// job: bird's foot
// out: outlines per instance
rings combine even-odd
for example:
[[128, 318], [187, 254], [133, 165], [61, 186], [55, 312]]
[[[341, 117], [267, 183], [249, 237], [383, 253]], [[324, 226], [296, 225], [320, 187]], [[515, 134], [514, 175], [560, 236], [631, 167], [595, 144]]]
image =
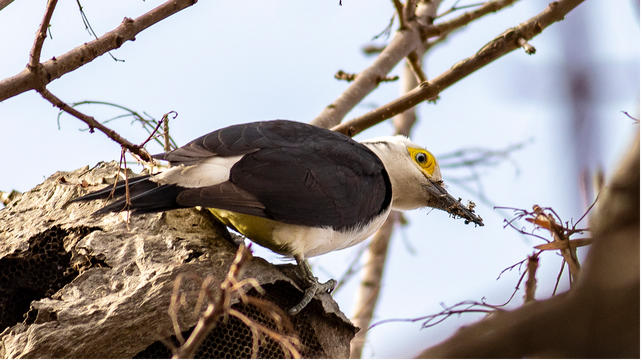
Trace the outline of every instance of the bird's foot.
[[332, 290], [336, 287], [337, 283], [335, 280], [331, 279], [324, 283], [320, 283], [317, 278], [314, 278], [314, 282], [308, 286], [305, 290], [304, 295], [300, 302], [295, 306], [291, 308], [288, 312], [292, 317], [297, 314], [307, 306], [315, 295], [333, 291]]
[[302, 255], [295, 255], [294, 257], [297, 263], [302, 281], [304, 282], [306, 286], [302, 300], [295, 306], [291, 308], [288, 312], [291, 316], [298, 314], [302, 309], [306, 307], [313, 298], [316, 295], [332, 291], [338, 283], [334, 280], [330, 280], [324, 283], [320, 283], [316, 277], [314, 277], [309, 264]]

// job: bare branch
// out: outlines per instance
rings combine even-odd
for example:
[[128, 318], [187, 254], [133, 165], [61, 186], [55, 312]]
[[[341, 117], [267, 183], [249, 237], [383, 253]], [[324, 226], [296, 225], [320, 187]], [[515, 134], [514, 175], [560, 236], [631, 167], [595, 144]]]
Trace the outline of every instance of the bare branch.
[[384, 223], [373, 237], [368, 249], [367, 259], [362, 271], [361, 286], [358, 291], [355, 301], [356, 310], [352, 317], [352, 321], [356, 327], [361, 329], [352, 341], [351, 344], [350, 358], [360, 358], [366, 338], [365, 333], [369, 326], [373, 316], [381, 286], [381, 282], [388, 248], [395, 223], [398, 218], [398, 212], [392, 211]]
[[149, 162], [153, 162], [153, 158], [149, 154], [142, 146], [133, 144], [119, 135], [118, 133], [108, 128], [94, 119], [94, 118], [86, 115], [73, 108], [55, 96], [46, 89], [39, 89], [39, 93], [47, 100], [50, 101], [53, 105], [85, 122], [90, 128], [90, 133], [95, 128], [100, 130], [110, 138], [134, 154], [138, 155], [143, 161]]
[[410, 68], [413, 72], [416, 77], [418, 83], [427, 81], [427, 77], [422, 69], [421, 62], [422, 57], [418, 55], [416, 50], [412, 52], [407, 56], [407, 63]]
[[453, 6], [449, 9], [443, 13], [440, 14], [436, 16], [436, 19], [444, 16], [459, 10], [472, 7], [480, 6], [484, 5], [484, 3], [470, 4], [469, 5], [457, 6], [460, 0], [457, 0]]
[[33, 46], [30, 52], [30, 58], [28, 66], [34, 72], [39, 64], [41, 52], [44, 41], [46, 39], [47, 31], [53, 12], [57, 3], [57, 0], [49, 0], [46, 9], [45, 14], [36, 35]]
[[536, 273], [538, 266], [539, 259], [538, 257], [538, 253], [535, 253], [528, 258], [527, 273], [528, 277], [525, 283], [525, 287], [524, 304], [529, 303], [535, 301], [535, 292], [537, 284]]
[[412, 19], [415, 17], [415, 13], [417, 6], [417, 2], [420, 0], [406, 0], [403, 11], [403, 17], [408, 20]]
[[[86, 14], [85, 13], [83, 8], [80, 2], [80, 0], [76, 0], [79, 10], [82, 19], [85, 26], [85, 28], [95, 39], [99, 39], [92, 27]], [[118, 59], [109, 52], [107, 52], [114, 61], [120, 62], [124, 62], [124, 60]]]
[[[431, 25], [435, 16], [432, 10], [436, 2], [421, 2], [417, 8], [416, 17], [406, 19], [406, 28], [397, 32], [390, 43], [377, 58], [370, 67], [361, 72], [359, 77], [331, 104], [326, 107], [311, 123], [326, 128], [330, 128], [339, 124], [346, 114], [360, 102], [373, 90], [377, 87], [378, 83], [377, 79], [382, 79], [403, 59], [416, 49], [429, 38], [440, 35], [467, 24], [485, 15], [499, 10], [511, 4], [517, 0], [493, 0], [474, 11], [439, 25]], [[407, 8], [412, 9], [416, 3], [412, 0], [408, 0]]]
[[587, 256], [581, 282], [574, 288], [564, 294], [530, 304], [512, 311], [498, 313], [475, 324], [459, 329], [455, 335], [438, 345], [424, 351], [419, 357], [426, 358], [590, 358], [640, 358], [640, 256], [640, 209], [639, 205], [640, 187], [640, 152], [639, 136], [615, 172], [591, 223], [595, 227], [594, 236], [595, 241]]
[[0, 11], [2, 10], [14, 1], [15, 0], [0, 0]]
[[[517, 40], [521, 38], [529, 40], [540, 33], [547, 27], [556, 22], [563, 20], [567, 14], [584, 0], [562, 0], [549, 4], [544, 11], [517, 26], [506, 31], [487, 44], [474, 55], [456, 64], [450, 69], [431, 81], [420, 84], [418, 88], [399, 98], [366, 114], [334, 127], [333, 130], [352, 136], [370, 127], [407, 110], [426, 100], [435, 98], [445, 89], [484, 66], [520, 47]], [[444, 31], [451, 30], [455, 27], [447, 27], [442, 24], [434, 27]]]
[[421, 34], [427, 39], [431, 37], [438, 36], [442, 34], [465, 26], [471, 22], [491, 13], [496, 12], [514, 3], [519, 0], [497, 0], [493, 1], [488, 1], [479, 8], [473, 11], [465, 13], [451, 20], [428, 27], [424, 29], [425, 33]]
[[400, 25], [399, 30], [405, 29], [406, 28], [404, 14], [404, 7], [400, 0], [392, 0], [396, 10], [399, 20]]
[[97, 39], [79, 46], [61, 56], [53, 58], [37, 66], [37, 71], [27, 67], [21, 72], [13, 76], [0, 81], [0, 102], [27, 91], [41, 89], [54, 80], [92, 61], [107, 52], [121, 47], [127, 41], [134, 41], [136, 35], [156, 23], [194, 4], [197, 0], [170, 0], [141, 16], [135, 19], [125, 18], [120, 26]]

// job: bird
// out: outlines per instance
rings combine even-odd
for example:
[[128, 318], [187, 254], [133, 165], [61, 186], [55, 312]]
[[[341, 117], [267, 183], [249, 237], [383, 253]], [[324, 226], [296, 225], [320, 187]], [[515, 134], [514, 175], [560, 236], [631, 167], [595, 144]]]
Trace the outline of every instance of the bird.
[[[337, 284], [333, 279], [320, 284], [306, 259], [356, 245], [374, 234], [392, 210], [402, 211], [427, 207], [443, 210], [470, 223], [483, 226], [483, 221], [470, 206], [465, 206], [445, 190], [438, 162], [432, 153], [401, 135], [381, 137], [358, 142], [343, 134], [309, 124], [286, 120], [270, 120], [228, 126], [202, 136], [177, 149], [154, 155], [155, 159], [169, 161], [169, 167], [157, 173], [135, 177], [78, 198], [73, 201], [88, 201], [113, 196], [117, 200], [96, 211], [93, 215], [103, 215], [113, 212], [129, 211], [133, 214], [151, 213], [199, 206], [207, 209], [224, 224], [255, 243], [296, 261], [298, 273], [306, 287], [301, 301], [288, 311], [290, 315], [296, 315], [318, 294], [332, 291]], [[124, 194], [129, 187], [129, 205]]]

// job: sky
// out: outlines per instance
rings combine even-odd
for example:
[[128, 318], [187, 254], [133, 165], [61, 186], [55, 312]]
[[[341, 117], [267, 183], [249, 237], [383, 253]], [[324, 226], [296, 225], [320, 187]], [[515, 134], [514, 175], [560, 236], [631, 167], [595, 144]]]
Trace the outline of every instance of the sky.
[[[580, 190], [578, 171], [604, 169], [607, 179], [640, 127], [621, 111], [639, 117], [640, 79], [639, 46], [639, 10], [634, 1], [593, 0], [583, 3], [562, 22], [552, 25], [530, 42], [538, 51], [534, 56], [517, 49], [444, 91], [436, 104], [422, 103], [418, 108], [419, 124], [413, 129], [412, 140], [427, 147], [438, 158], [466, 147], [499, 150], [521, 143], [522, 147], [496, 166], [478, 168], [485, 202], [476, 191], [480, 184], [468, 182], [465, 188], [451, 181], [471, 175], [468, 169], [443, 168], [442, 173], [452, 195], [474, 201], [486, 227], [475, 227], [449, 217], [444, 211], [422, 209], [405, 213], [409, 225], [394, 231], [375, 320], [422, 317], [467, 299], [499, 304], [508, 300], [520, 275], [516, 269], [497, 278], [502, 270], [528, 256], [539, 241], [503, 227], [510, 212], [492, 209], [496, 205], [530, 210], [533, 204], [551, 207], [565, 220], [578, 219], [586, 209]], [[332, 77], [339, 70], [356, 74], [374, 61], [359, 50], [366, 44], [385, 44], [386, 39], [371, 40], [387, 26], [394, 11], [391, 1], [377, 0], [319, 1], [280, 1], [201, 1], [139, 34], [135, 40], [112, 52], [118, 63], [107, 54], [51, 83], [47, 89], [67, 103], [92, 100], [118, 104], [160, 119], [165, 112], [176, 111], [179, 117], [169, 123], [172, 136], [180, 146], [201, 135], [232, 124], [271, 119], [312, 120], [348, 86]], [[32, 90], [0, 103], [0, 165], [0, 191], [27, 191], [57, 171], [68, 171], [120, 157], [120, 147], [102, 134], [79, 131], [85, 125], [69, 115], [62, 115]], [[496, 36], [544, 10], [547, 0], [524, 0], [469, 25], [432, 50], [423, 63], [430, 79], [475, 53]], [[450, 336], [457, 328], [483, 315], [454, 317], [424, 331], [418, 323], [399, 322], [382, 324], [370, 330], [363, 356], [367, 358], [410, 357]], [[16, 74], [24, 68], [45, 4], [16, 0], [0, 13], [0, 80]], [[51, 22], [51, 36], [43, 44], [43, 61], [93, 39], [84, 27], [76, 1], [60, 0]], [[137, 17], [163, 2], [120, 0], [107, 2], [86, 0], [81, 2], [95, 32], [100, 36], [118, 26], [124, 17]], [[361, 247], [357, 246], [311, 259], [315, 274], [322, 280], [341, 277]], [[556, 254], [545, 254], [539, 264], [537, 298], [549, 298], [562, 261]], [[345, 118], [350, 119], [398, 97], [399, 84], [383, 83]], [[108, 124], [131, 142], [141, 143], [148, 135], [141, 127], [122, 118]], [[358, 281], [357, 276], [334, 295], [347, 316], [352, 315], [354, 294]], [[569, 96], [576, 90], [569, 74], [584, 73], [589, 91], [584, 102], [574, 103]], [[102, 121], [123, 113], [109, 106], [87, 105], [78, 109]], [[359, 140], [393, 133], [389, 121], [355, 137]], [[255, 246], [255, 254], [274, 262], [282, 262], [279, 256]], [[511, 307], [518, 307], [524, 290], [519, 290]], [[444, 0], [440, 12], [447, 10], [455, 1]], [[153, 144], [148, 149], [153, 154], [162, 150]], [[398, 65], [390, 74], [399, 76], [402, 67]]]

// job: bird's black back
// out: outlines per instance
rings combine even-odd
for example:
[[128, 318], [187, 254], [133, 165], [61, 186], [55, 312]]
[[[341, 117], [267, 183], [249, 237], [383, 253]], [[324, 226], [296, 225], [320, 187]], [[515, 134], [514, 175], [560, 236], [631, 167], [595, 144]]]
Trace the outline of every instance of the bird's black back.
[[[153, 156], [158, 159], [168, 160], [171, 166], [196, 166], [205, 159], [216, 156], [243, 156], [231, 169], [229, 180], [217, 185], [198, 188], [188, 188], [171, 185], [158, 186], [148, 179], [140, 180], [137, 186], [141, 191], [133, 195], [131, 209], [140, 213], [177, 208], [199, 206], [216, 208], [259, 216], [287, 223], [309, 226], [327, 226], [337, 229], [351, 228], [379, 214], [389, 207], [391, 200], [391, 183], [381, 160], [365, 146], [342, 134], [308, 124], [282, 120], [275, 120], [235, 125], [215, 131], [198, 138], [179, 149]], [[118, 206], [113, 204], [98, 212], [119, 211]]]

